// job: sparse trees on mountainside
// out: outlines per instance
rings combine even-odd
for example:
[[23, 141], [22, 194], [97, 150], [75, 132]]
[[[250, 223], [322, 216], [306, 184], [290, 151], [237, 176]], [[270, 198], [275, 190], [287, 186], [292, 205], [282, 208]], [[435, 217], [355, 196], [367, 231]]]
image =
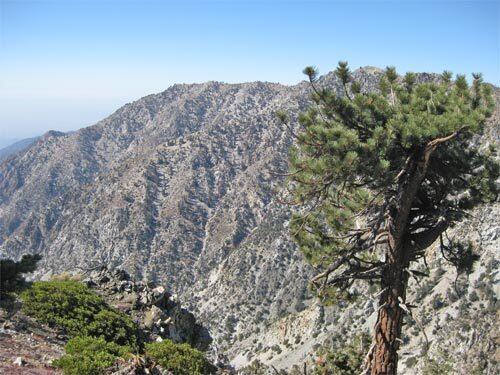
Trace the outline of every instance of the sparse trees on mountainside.
[[[316, 69], [309, 67], [304, 70], [313, 88], [312, 105], [299, 118], [300, 127], [296, 137], [296, 146], [290, 150], [287, 194], [291, 204], [300, 205], [289, 224], [293, 237], [306, 257], [318, 271], [312, 281], [322, 299], [347, 298], [354, 282], [361, 280], [380, 285], [379, 303], [372, 345], [366, 360], [367, 374], [396, 374], [403, 317], [412, 307], [406, 305], [406, 291], [409, 277], [423, 277], [424, 273], [412, 270], [412, 264], [425, 256], [426, 249], [440, 238], [444, 257], [462, 270], [469, 267], [474, 258], [469, 246], [455, 246], [445, 238], [445, 231], [467, 216], [469, 210], [481, 203], [496, 199], [497, 193], [495, 182], [499, 175], [499, 168], [492, 156], [494, 150], [479, 150], [473, 136], [481, 133], [486, 120], [494, 109], [492, 87], [482, 82], [481, 74], [474, 74], [471, 86], [461, 74], [454, 79], [448, 71], [432, 82], [418, 82], [416, 74], [408, 73], [401, 79], [394, 68], [387, 68], [381, 78], [379, 92], [364, 92], [362, 85], [354, 79], [346, 63], [341, 62], [335, 72], [342, 85], [343, 94], [339, 95], [318, 86]], [[288, 120], [285, 113], [278, 116], [285, 124]]]

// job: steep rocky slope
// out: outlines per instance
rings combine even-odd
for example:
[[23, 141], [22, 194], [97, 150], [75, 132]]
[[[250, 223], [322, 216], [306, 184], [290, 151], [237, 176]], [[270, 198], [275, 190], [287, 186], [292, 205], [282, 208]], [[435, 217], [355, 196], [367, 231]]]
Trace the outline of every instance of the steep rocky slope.
[[[282, 368], [301, 362], [340, 327], [349, 327], [349, 332], [372, 322], [361, 323], [374, 309], [374, 301], [348, 307], [325, 308], [318, 306], [307, 290], [307, 281], [312, 272], [290, 241], [287, 231], [288, 209], [278, 204], [272, 191], [281, 183], [275, 172], [283, 169], [288, 148], [292, 142], [292, 135], [276, 121], [275, 111], [283, 109], [295, 116], [307, 104], [309, 88], [305, 83], [292, 86], [258, 82], [232, 85], [211, 82], [197, 85], [176, 85], [161, 93], [148, 96], [127, 105], [97, 124], [70, 134], [49, 132], [28, 149], [0, 164], [0, 251], [2, 256], [17, 257], [26, 252], [40, 252], [44, 255], [41, 276], [104, 264], [127, 269], [136, 277], [165, 283], [209, 328], [218, 346], [229, 353], [235, 364], [242, 366], [256, 358]], [[374, 68], [364, 68], [355, 72], [366, 90], [374, 90], [381, 72]], [[499, 225], [492, 225], [493, 237], [484, 259], [498, 256]], [[498, 142], [498, 119], [494, 119], [484, 142]], [[320, 84], [339, 89], [339, 84], [331, 73], [320, 79]], [[436, 79], [433, 75], [422, 74], [420, 80]], [[487, 212], [496, 212], [497, 206], [485, 208]], [[281, 345], [280, 353], [269, 348]]]
[[15, 154], [20, 152], [26, 149], [32, 145], [39, 138], [35, 137], [32, 137], [34, 138], [29, 138], [23, 139], [0, 149], [0, 162]]

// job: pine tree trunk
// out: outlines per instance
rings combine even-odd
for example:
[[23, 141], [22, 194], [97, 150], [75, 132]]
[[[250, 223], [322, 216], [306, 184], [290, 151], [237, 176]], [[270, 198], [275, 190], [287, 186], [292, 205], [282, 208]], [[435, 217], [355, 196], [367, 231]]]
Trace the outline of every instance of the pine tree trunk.
[[393, 375], [397, 373], [398, 351], [404, 312], [399, 305], [400, 301], [405, 301], [408, 276], [404, 270], [406, 263], [402, 257], [395, 257], [387, 261], [390, 265], [383, 274], [381, 284], [383, 291], [380, 297], [377, 321], [375, 328], [374, 343], [375, 347], [371, 358], [370, 375]]
[[399, 303], [405, 303], [408, 278], [407, 270], [413, 248], [406, 243], [406, 237], [408, 217], [414, 197], [418, 188], [419, 179], [415, 177], [419, 170], [415, 167], [416, 173], [411, 174], [400, 184], [398, 197], [388, 210], [386, 226], [388, 231], [387, 245], [385, 255], [385, 266], [382, 272], [381, 283], [382, 292], [380, 296], [377, 320], [374, 332], [374, 348], [371, 354], [369, 374], [374, 375], [393, 375], [397, 374], [398, 353], [404, 312]]
[[404, 168], [398, 176], [398, 186], [396, 195], [389, 203], [387, 214], [386, 228], [388, 232], [385, 266], [382, 272], [381, 284], [382, 292], [380, 296], [377, 321], [374, 332], [374, 347], [368, 359], [369, 363], [368, 373], [372, 375], [397, 375], [398, 352], [404, 313], [399, 303], [405, 303], [408, 278], [408, 272], [406, 272], [414, 250], [408, 237], [408, 227], [411, 208], [419, 188], [426, 174], [429, 160], [432, 153], [439, 143], [436, 139], [418, 150], [408, 159]]

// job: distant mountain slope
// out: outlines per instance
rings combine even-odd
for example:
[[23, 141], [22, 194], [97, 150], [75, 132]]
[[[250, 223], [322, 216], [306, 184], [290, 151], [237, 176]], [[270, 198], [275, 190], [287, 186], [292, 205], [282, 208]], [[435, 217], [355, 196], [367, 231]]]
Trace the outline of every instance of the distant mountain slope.
[[31, 138], [27, 138], [16, 142], [10, 145], [0, 149], [0, 163], [8, 157], [16, 153], [24, 150], [31, 146], [39, 137], [35, 137]]
[[[292, 134], [277, 121], [275, 114], [280, 108], [289, 112], [295, 125], [296, 116], [308, 103], [309, 87], [306, 83], [290, 86], [259, 82], [236, 84], [209, 82], [203, 84], [175, 85], [161, 93], [147, 96], [123, 107], [95, 125], [70, 134], [49, 132], [24, 152], [0, 163], [0, 255], [17, 257], [28, 251], [43, 253], [42, 267], [45, 275], [104, 263], [112, 267], [123, 267], [140, 278], [162, 281], [181, 297], [204, 323], [208, 325], [217, 343], [241, 366], [254, 357], [284, 368], [306, 359], [315, 346], [335, 329], [338, 320], [351, 331], [360, 324], [354, 317], [373, 313], [373, 302], [347, 310], [317, 307], [306, 287], [312, 271], [290, 241], [287, 226], [290, 212], [276, 201], [273, 191], [282, 181], [274, 172], [285, 167], [288, 147], [293, 143]], [[355, 71], [365, 90], [375, 90], [381, 70], [368, 68]], [[498, 118], [495, 118], [483, 142], [498, 142]], [[333, 74], [327, 74], [318, 83], [340, 91], [339, 83]], [[267, 335], [277, 331], [272, 340], [283, 347], [278, 355], [262, 348], [272, 341]], [[499, 235], [489, 242], [488, 251], [496, 254]], [[419, 80], [434, 80], [436, 75], [420, 74]]]
[[[21, 157], [10, 158], [0, 165], [0, 251], [7, 256], [17, 256], [26, 251], [42, 252], [44, 256], [42, 267], [47, 271], [59, 272], [104, 262], [112, 266], [122, 266], [138, 276], [163, 280], [208, 321], [218, 316], [216, 324], [210, 328], [220, 337], [227, 335], [227, 327], [237, 323], [240, 308], [254, 307], [264, 317], [276, 316], [294, 308], [306, 293], [308, 268], [294, 252], [285, 232], [269, 232], [268, 226], [281, 228], [287, 213], [273, 201], [271, 170], [282, 164], [292, 138], [289, 132], [279, 126], [274, 114], [279, 108], [296, 113], [308, 100], [307, 85], [287, 86], [261, 82], [231, 85], [212, 82], [197, 85], [175, 85], [162, 93], [149, 96], [127, 105], [94, 126], [69, 134], [48, 133]], [[232, 280], [239, 271], [241, 283], [231, 286]], [[198, 308], [198, 299], [207, 299], [207, 304]], [[292, 269], [305, 275], [297, 280]], [[255, 245], [244, 245], [251, 238]], [[224, 298], [232, 307], [221, 303]]]

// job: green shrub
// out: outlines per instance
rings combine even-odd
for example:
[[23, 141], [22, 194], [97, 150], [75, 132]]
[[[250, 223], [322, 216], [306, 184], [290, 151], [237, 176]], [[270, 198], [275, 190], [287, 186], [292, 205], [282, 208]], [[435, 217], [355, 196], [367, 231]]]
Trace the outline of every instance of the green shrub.
[[435, 295], [432, 300], [431, 302], [434, 310], [438, 310], [440, 309], [444, 306], [444, 302], [442, 300], [440, 295]]
[[475, 302], [479, 300], [479, 299], [478, 295], [476, 291], [472, 291], [469, 295], [469, 299], [471, 302]]
[[414, 357], [409, 357], [406, 361], [405, 363], [408, 368], [410, 368], [414, 367], [417, 363], [418, 362], [416, 358]]
[[256, 359], [248, 365], [243, 368], [240, 369], [239, 372], [242, 375], [264, 375], [268, 373], [269, 367], [265, 365], [260, 361]]
[[453, 362], [449, 355], [442, 350], [438, 350], [435, 358], [430, 358], [426, 355], [424, 362], [424, 366], [422, 370], [422, 375], [446, 375], [454, 373], [453, 368]]
[[146, 356], [154, 361], [167, 370], [171, 371], [177, 375], [195, 375], [210, 374], [214, 373], [216, 369], [210, 364], [204, 356], [203, 353], [191, 347], [187, 344], [176, 344], [169, 340], [166, 340], [161, 342], [148, 343], [145, 347]]
[[137, 341], [137, 327], [130, 317], [116, 310], [109, 309], [105, 309], [96, 314], [93, 321], [87, 326], [87, 334], [96, 337], [103, 337], [112, 342], [122, 345], [130, 345], [135, 348]]
[[78, 336], [68, 341], [65, 347], [66, 354], [53, 362], [54, 366], [61, 368], [65, 375], [99, 375], [103, 373], [105, 369], [111, 367], [119, 357], [125, 356], [131, 349], [124, 346], [120, 346], [114, 343], [106, 342], [103, 338], [85, 337]]
[[368, 349], [368, 345], [370, 341], [370, 337], [366, 334], [363, 333], [358, 336], [348, 343], [337, 343], [334, 347], [321, 349], [317, 354], [321, 359], [313, 370], [312, 374], [352, 375], [357, 375], [362, 371], [362, 367], [365, 356]]
[[58, 327], [73, 337], [79, 335], [83, 336], [102, 337], [109, 342], [113, 342], [119, 345], [127, 345], [135, 349], [137, 348], [137, 327], [130, 317], [107, 305], [104, 299], [84, 285], [76, 281], [62, 281], [36, 282], [28, 289], [23, 292], [21, 296], [24, 302], [23, 307], [25, 313], [44, 323]]

